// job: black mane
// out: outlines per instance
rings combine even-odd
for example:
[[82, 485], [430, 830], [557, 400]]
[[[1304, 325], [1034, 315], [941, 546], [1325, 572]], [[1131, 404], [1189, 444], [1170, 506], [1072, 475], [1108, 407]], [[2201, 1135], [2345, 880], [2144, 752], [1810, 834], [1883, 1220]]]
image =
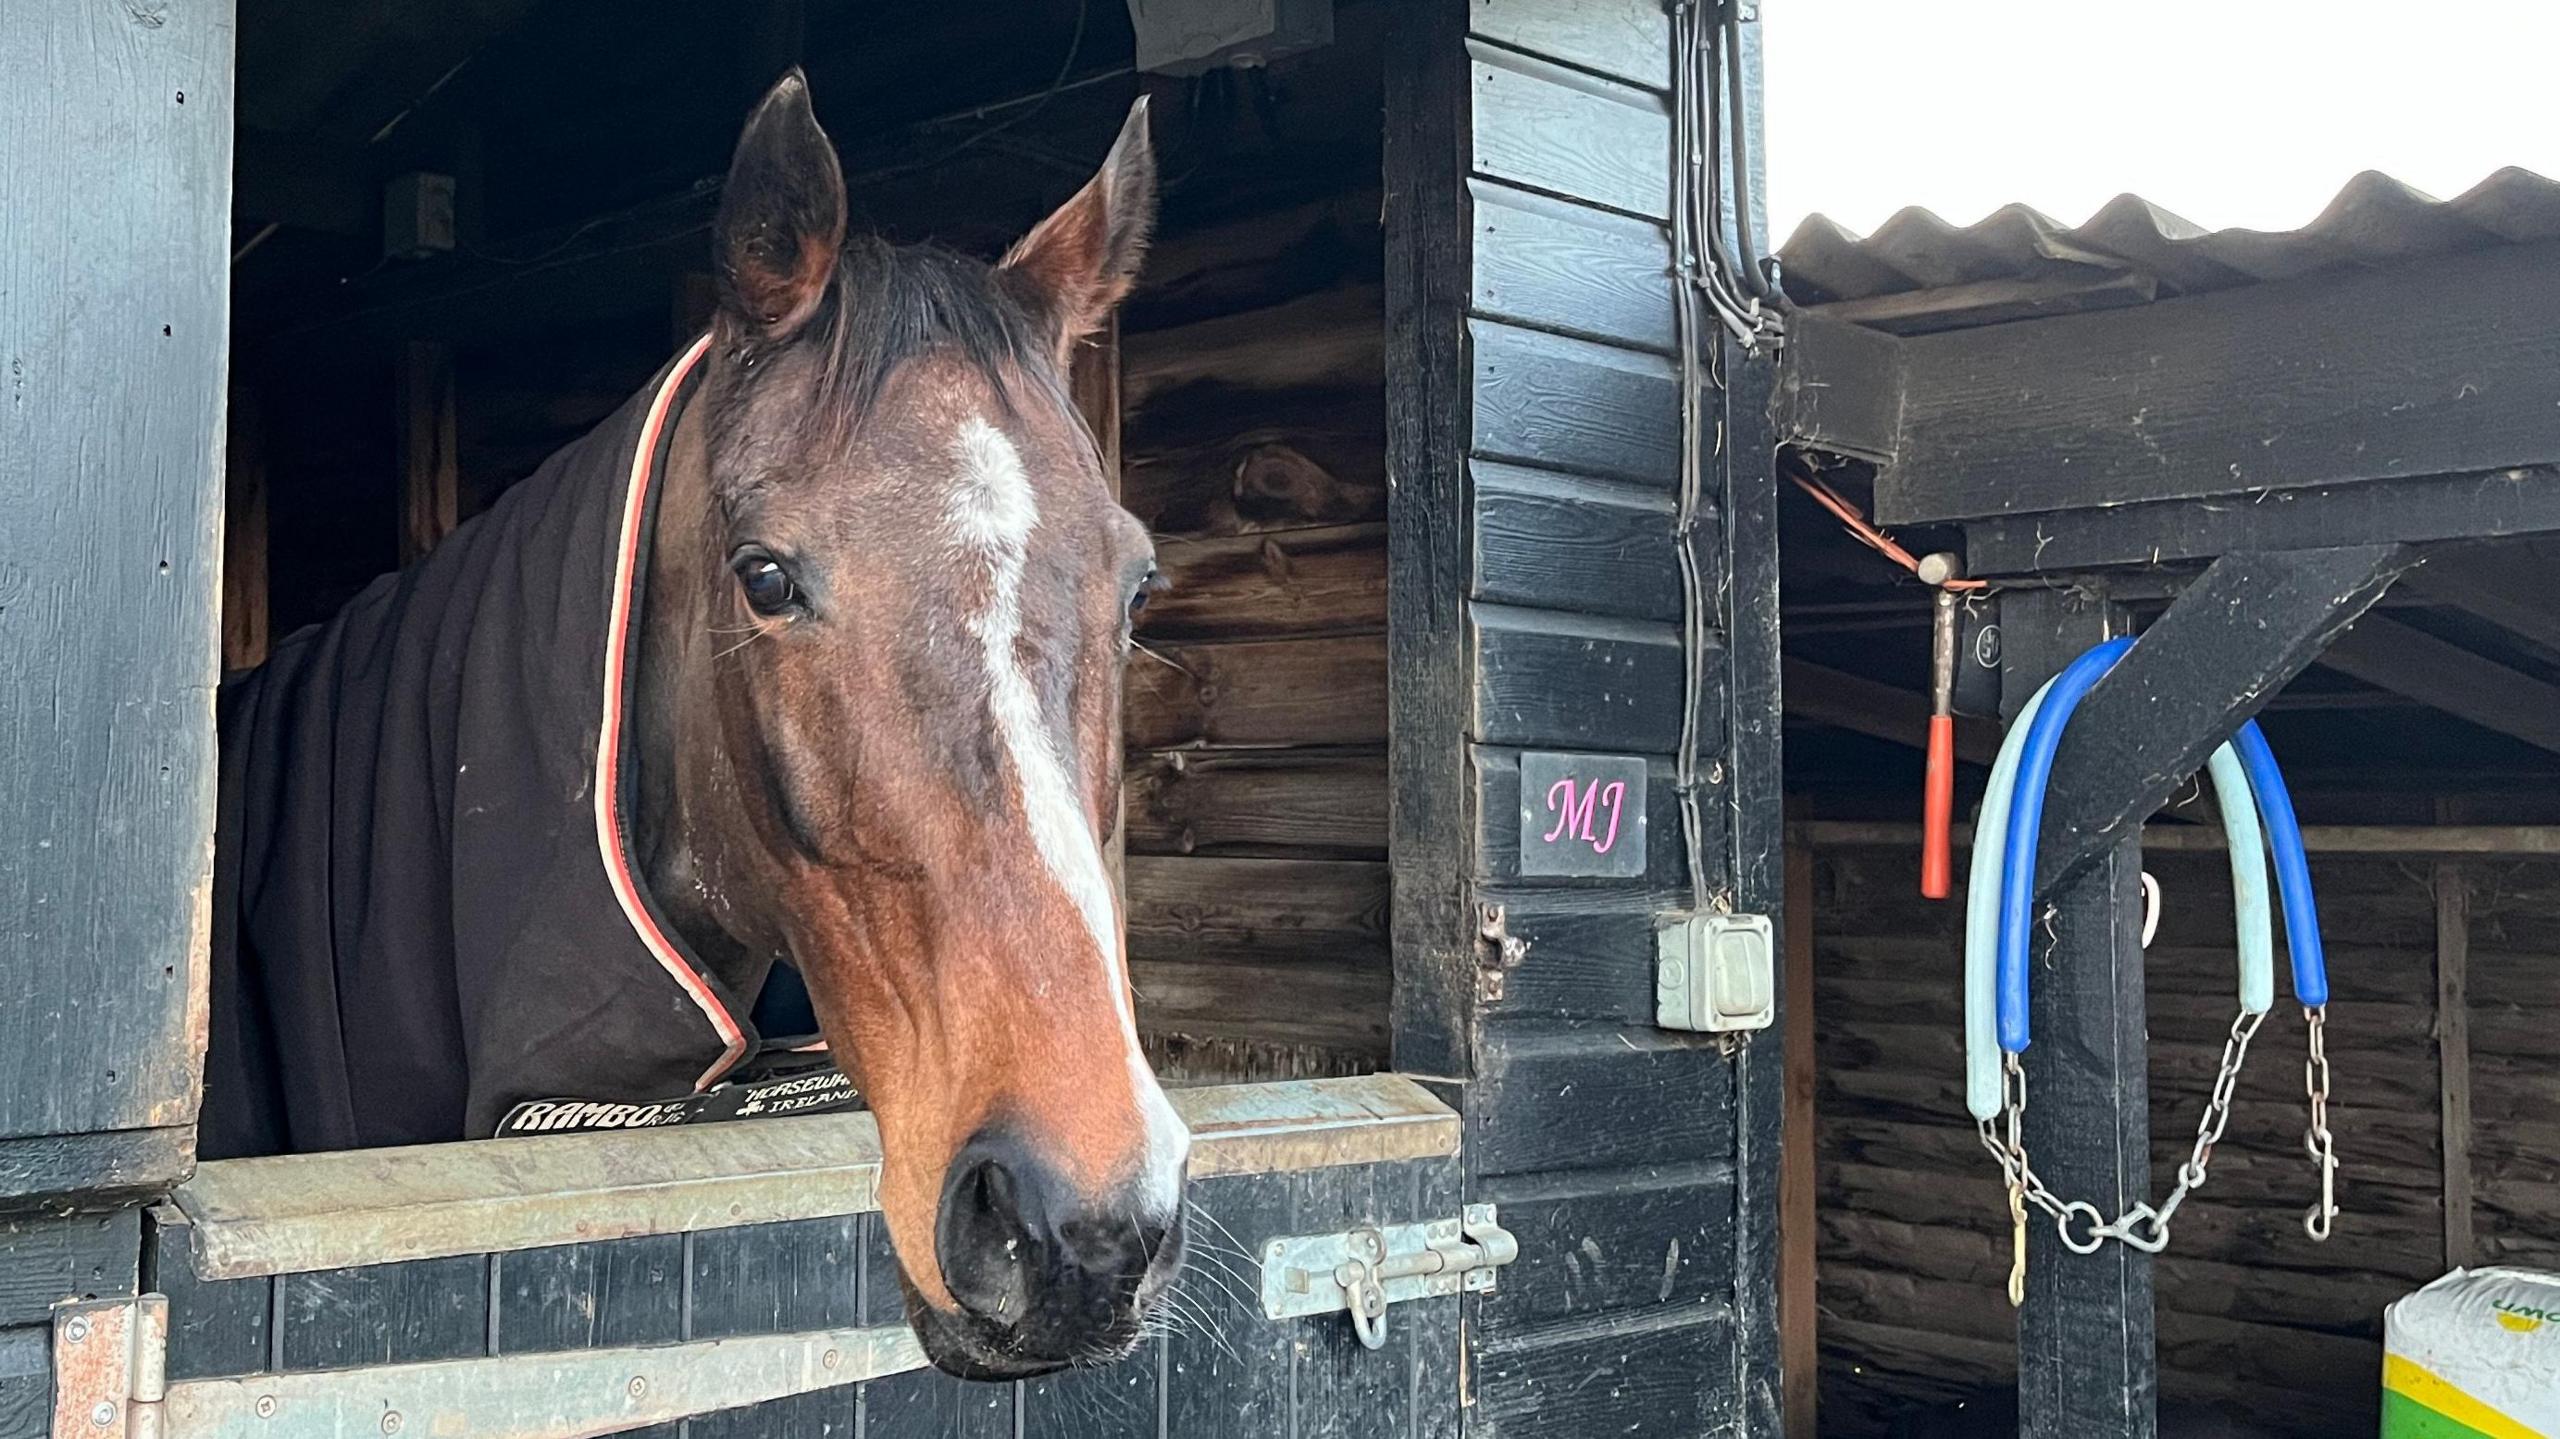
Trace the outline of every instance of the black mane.
[[986, 377], [1008, 406], [1013, 383], [1026, 378], [1050, 388], [1056, 385], [1050, 338], [1040, 318], [1006, 285], [1004, 275], [983, 261], [931, 244], [896, 246], [869, 236], [847, 239], [829, 298], [796, 343], [811, 347], [819, 358], [817, 408], [850, 424], [869, 411], [892, 374], [905, 363], [932, 353], [959, 360]]

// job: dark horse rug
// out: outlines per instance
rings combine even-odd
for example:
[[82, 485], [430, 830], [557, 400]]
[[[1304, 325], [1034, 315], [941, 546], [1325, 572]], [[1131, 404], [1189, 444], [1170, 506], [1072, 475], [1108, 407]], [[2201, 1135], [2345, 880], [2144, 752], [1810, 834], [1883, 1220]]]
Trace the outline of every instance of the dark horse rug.
[[283, 640], [263, 667], [227, 682], [220, 701], [221, 779], [213, 920], [213, 1004], [199, 1150], [207, 1158], [431, 1142], [517, 1130], [663, 1124], [765, 1108], [803, 1111], [846, 1099], [831, 1071], [713, 1090], [747, 1072], [763, 1049], [748, 1013], [754, 997], [732, 993], [689, 952], [648, 901], [624, 824], [635, 768], [622, 718], [634, 695], [653, 483], [704, 345], [697, 343], [598, 429], [562, 450], [408, 571], [378, 580], [334, 618]]

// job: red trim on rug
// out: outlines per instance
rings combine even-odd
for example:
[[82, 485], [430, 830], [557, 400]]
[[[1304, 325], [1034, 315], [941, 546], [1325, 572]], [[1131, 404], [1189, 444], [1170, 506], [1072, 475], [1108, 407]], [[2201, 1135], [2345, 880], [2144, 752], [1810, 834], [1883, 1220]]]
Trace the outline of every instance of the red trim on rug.
[[699, 1008], [725, 1047], [721, 1057], [697, 1080], [696, 1091], [707, 1090], [746, 1056], [746, 1030], [660, 927], [641, 895], [629, 866], [618, 806], [626, 656], [635, 575], [642, 560], [639, 548], [660, 437], [682, 384], [708, 349], [708, 334], [687, 348], [672, 367], [654, 397], [636, 447], [626, 491], [605, 649], [604, 703], [594, 783], [598, 837], [609, 881], [630, 925], [657, 962]]

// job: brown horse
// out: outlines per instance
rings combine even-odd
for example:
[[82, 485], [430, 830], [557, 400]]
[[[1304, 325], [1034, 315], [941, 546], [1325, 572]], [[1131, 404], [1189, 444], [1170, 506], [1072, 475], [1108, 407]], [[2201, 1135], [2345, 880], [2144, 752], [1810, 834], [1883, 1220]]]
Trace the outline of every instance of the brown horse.
[[1104, 842], [1119, 784], [1120, 668], [1154, 567], [1143, 528], [1114, 503], [1064, 380], [1071, 353], [1128, 291], [1153, 217], [1154, 165], [1140, 105], [1096, 178], [995, 264], [848, 236], [842, 171], [796, 71], [759, 104], [740, 140], [714, 228], [719, 307], [710, 331], [618, 416], [520, 484], [411, 573], [385, 581], [225, 695], [226, 782], [217, 895], [217, 1010], [204, 1130], [208, 1154], [341, 1147], [482, 1135], [515, 1102], [561, 1095], [634, 1103], [716, 1083], [757, 1046], [745, 1014], [779, 961], [803, 974], [826, 1038], [876, 1114], [885, 1153], [879, 1196], [922, 1340], [938, 1365], [968, 1377], [1012, 1377], [1125, 1354], [1178, 1264], [1187, 1135], [1141, 1055]]

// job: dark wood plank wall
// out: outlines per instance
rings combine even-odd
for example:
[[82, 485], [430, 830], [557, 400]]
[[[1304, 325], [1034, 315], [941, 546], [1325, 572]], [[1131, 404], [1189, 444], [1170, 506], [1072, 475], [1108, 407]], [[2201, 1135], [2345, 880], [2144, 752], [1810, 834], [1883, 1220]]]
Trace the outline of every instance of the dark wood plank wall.
[[[2254, 1049], [2208, 1186], [2183, 1207], [2155, 1271], [2164, 1432], [2199, 1405], [2246, 1420], [2239, 1433], [2306, 1436], [2372, 1432], [2377, 1422], [2382, 1308], [2448, 1268], [2435, 1027], [2437, 914], [2427, 861], [2314, 855], [2313, 870], [2331, 950], [2334, 1108], [2344, 1211], [2329, 1244], [2312, 1244], [2299, 1224], [2317, 1181], [2303, 1150], [2302, 1019], [2282, 994]], [[1918, 899], [1915, 855], [1861, 847], [1816, 852], [1812, 919], [1818, 1066], [1820, 1332], [1824, 1433], [1884, 1434], [1888, 1415], [1909, 1404], [1947, 1404], [2012, 1382], [2015, 1319], [2004, 1298], [2009, 1243], [2003, 1193], [1961, 1103], [1960, 897], [1943, 904]], [[2560, 1126], [2551, 1113], [2549, 1072], [2560, 1051], [2545, 1014], [2560, 992], [2560, 865], [2467, 862], [2475, 1262], [2560, 1265]], [[2162, 1189], [2186, 1154], [2234, 1007], [2228, 867], [2219, 854], [2152, 854], [2145, 862], [2166, 893], [2161, 927], [2148, 958], [2154, 1189]]]
[[[1248, 1247], [1272, 1238], [1455, 1213], [1459, 1164], [1448, 1158], [1216, 1179], [1194, 1188], [1196, 1256], [1179, 1286], [1173, 1330], [1120, 1365], [1012, 1385], [966, 1384], [926, 1370], [643, 1430], [662, 1439], [812, 1439], [860, 1434], [870, 1439], [1116, 1439], [1218, 1432], [1242, 1414], [1296, 1435], [1458, 1439], [1456, 1298], [1399, 1304], [1390, 1309], [1386, 1349], [1364, 1351], [1343, 1315], [1277, 1322], [1262, 1318]], [[198, 1282], [188, 1264], [192, 1233], [181, 1220], [153, 1229], [147, 1280], [171, 1299], [169, 1380], [571, 1350], [903, 1323], [903, 1305], [884, 1228], [875, 1213], [250, 1280]], [[46, 1428], [11, 1429], [11, 1331], [0, 1328], [0, 1437], [41, 1436]], [[0, 1292], [0, 1326], [24, 1319]], [[121, 1230], [130, 1282], [131, 1222]], [[49, 1233], [50, 1253], [78, 1251]]]
[[9, 697], [0, 703], [0, 1203], [1, 1210], [47, 1196], [172, 1182], [188, 1164], [200, 1074], [214, 786], [212, 692], [218, 675], [232, 78], [231, 0], [142, 10], [31, 0], [10, 6], [0, 40], [0, 129], [11, 169], [0, 270], [13, 336], [0, 356], [0, 668]]
[[1149, 1050], [1169, 1079], [1226, 1081], [1369, 1072], [1388, 1060], [1386, 579], [1380, 198], [1375, 170], [1343, 173], [1334, 192], [1161, 235], [1122, 329], [1124, 501], [1154, 532], [1167, 587], [1145, 610], [1127, 678], [1127, 901], [1132, 971]]
[[[1746, 1216], [1737, 1179], [1737, 1066], [1713, 1039], [1653, 1027], [1654, 916], [1689, 902], [1672, 774], [1681, 711], [1680, 598], [1673, 515], [1682, 443], [1670, 245], [1669, 19], [1648, 0], [1565, 5], [1516, 0], [1442, 0], [1416, 8], [1392, 44], [1387, 122], [1391, 548], [1397, 1064], [1461, 1077], [1473, 1198], [1497, 1202], [1523, 1253], [1470, 1323], [1473, 1430], [1495, 1435], [1773, 1433], [1775, 1401], [1758, 1404], [1739, 1325]], [[1534, 749], [1640, 754], [1654, 769], [1647, 873], [1619, 882], [1528, 880], [1517, 872], [1520, 753]], [[1719, 603], [1705, 656], [1705, 871], [1716, 898], [1737, 899], [1731, 652]], [[1712, 512], [1697, 543], [1714, 578], [1730, 573], [1724, 515]], [[1497, 907], [1514, 954], [1480, 935]], [[1765, 783], [1775, 823], [1776, 763], [1770, 752]]]

